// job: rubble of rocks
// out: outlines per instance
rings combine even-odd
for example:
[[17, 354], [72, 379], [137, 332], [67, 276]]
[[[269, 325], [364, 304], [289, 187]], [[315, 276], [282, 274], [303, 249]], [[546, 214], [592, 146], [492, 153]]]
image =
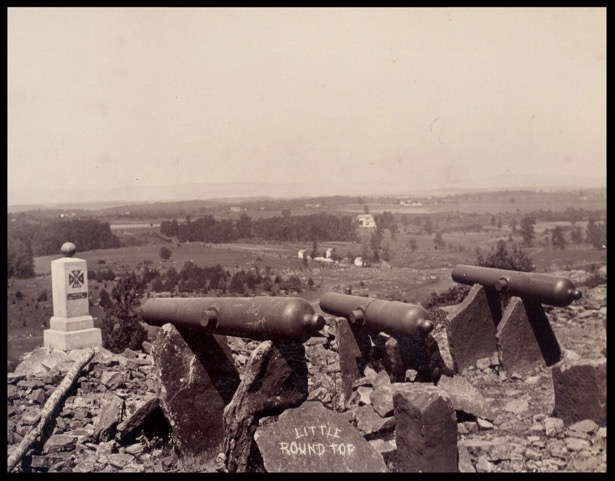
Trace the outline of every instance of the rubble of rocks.
[[[102, 348], [96, 348], [95, 356], [78, 379], [41, 441], [22, 462], [21, 470], [35, 472], [160, 472], [173, 470], [177, 463], [177, 456], [169, 449], [164, 450], [164, 437], [168, 435], [168, 426], [156, 404], [156, 382], [153, 376], [152, 356], [146, 353], [127, 350], [122, 355], [115, 355]], [[14, 372], [8, 374], [8, 455], [38, 421], [44, 403], [61, 381], [76, 358], [57, 349], [39, 348], [26, 356]]]
[[[179, 458], [172, 447], [172, 432], [157, 400], [157, 383], [150, 343], [145, 342], [142, 350], [113, 354], [102, 348], [96, 348], [96, 353], [61, 406], [41, 445], [35, 445], [17, 469], [24, 472], [145, 472], [216, 471], [216, 453], [207, 453], [208, 458], [191, 464]], [[496, 355], [480, 359], [456, 375], [449, 368], [438, 378], [437, 387], [447, 392], [457, 414], [459, 472], [606, 472], [606, 428], [587, 418], [569, 425], [553, 415], [554, 394], [551, 368], [540, 366], [528, 373], [503, 372]], [[308, 371], [308, 400], [317, 401], [343, 415], [383, 457], [390, 472], [397, 470], [395, 433], [394, 394], [417, 382], [417, 371], [408, 370], [403, 381], [394, 382], [386, 372], [367, 367], [362, 378], [354, 382], [352, 398], [344, 405], [335, 323], [329, 318], [319, 335], [306, 341], [305, 349]], [[42, 407], [75, 360], [76, 354], [40, 347], [28, 355], [7, 380], [8, 425], [7, 436], [9, 455], [38, 421]], [[606, 285], [584, 289], [583, 298], [567, 307], [545, 309], [568, 360], [605, 358], [606, 354]], [[252, 351], [259, 342], [229, 336], [228, 343], [241, 377]], [[447, 366], [451, 366], [444, 330], [436, 325], [433, 344]]]

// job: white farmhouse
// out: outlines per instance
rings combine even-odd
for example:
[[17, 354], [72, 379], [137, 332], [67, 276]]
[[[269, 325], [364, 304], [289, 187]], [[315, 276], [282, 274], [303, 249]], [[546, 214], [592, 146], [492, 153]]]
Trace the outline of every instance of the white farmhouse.
[[360, 227], [375, 228], [377, 227], [376, 223], [372, 214], [367, 213], [369, 214], [361, 214], [357, 215], [357, 219]]

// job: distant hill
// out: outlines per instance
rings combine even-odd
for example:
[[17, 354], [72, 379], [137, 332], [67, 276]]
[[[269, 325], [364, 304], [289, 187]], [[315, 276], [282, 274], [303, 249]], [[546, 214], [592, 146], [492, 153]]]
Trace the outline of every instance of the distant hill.
[[[381, 183], [342, 183], [313, 185], [309, 183], [257, 183], [229, 182], [228, 183], [172, 185], [164, 186], [139, 186], [84, 192], [52, 191], [38, 192], [8, 192], [8, 212], [17, 212], [26, 210], [51, 209], [119, 210], [124, 209], [129, 210], [131, 206], [147, 204], [153, 207], [164, 208], [166, 204], [176, 204], [180, 202], [217, 203], [231, 203], [269, 199], [315, 198], [331, 196], [411, 197], [442, 196], [458, 195], [462, 194], [526, 190], [551, 192], [560, 190], [599, 189], [603, 187], [587, 185], [556, 187], [550, 186], [514, 187], [501, 188], [494, 186], [476, 188], [468, 187], [452, 187], [436, 189], [418, 188], [410, 186], [402, 189]], [[29, 199], [47, 199], [41, 202], [28, 202]]]

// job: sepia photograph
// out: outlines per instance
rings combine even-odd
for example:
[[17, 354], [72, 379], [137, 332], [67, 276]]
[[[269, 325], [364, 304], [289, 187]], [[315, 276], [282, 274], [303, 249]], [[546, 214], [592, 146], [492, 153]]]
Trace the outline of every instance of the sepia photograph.
[[606, 473], [607, 164], [606, 129], [606, 7], [7, 7], [7, 473], [428, 473]]

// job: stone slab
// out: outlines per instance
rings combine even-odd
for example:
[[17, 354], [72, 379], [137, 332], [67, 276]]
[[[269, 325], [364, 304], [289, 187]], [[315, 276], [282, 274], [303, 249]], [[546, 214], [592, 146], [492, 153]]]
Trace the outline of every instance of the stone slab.
[[285, 410], [275, 422], [258, 428], [255, 433], [255, 440], [260, 451], [265, 468], [269, 472], [386, 472], [387, 468], [382, 457], [342, 415], [326, 408], [319, 402], [308, 401], [297, 408]]
[[289, 408], [296, 408], [308, 398], [308, 370], [305, 355], [305, 347], [301, 342], [285, 341], [274, 342], [269, 340], [263, 342], [253, 350], [242, 374], [242, 380], [232, 400], [225, 408], [223, 417], [225, 434], [224, 451], [226, 458], [226, 466], [229, 472], [244, 472], [259, 471], [262, 463], [259, 459], [257, 450], [254, 444], [254, 434], [262, 417], [276, 415]]
[[102, 346], [102, 336], [100, 328], [92, 328], [90, 329], [86, 329], [68, 332], [49, 329], [43, 331], [44, 337], [44, 346], [46, 347], [59, 349], [65, 351], [97, 346]]
[[110, 394], [104, 398], [101, 413], [94, 427], [94, 436], [97, 441], [106, 442], [111, 440], [115, 434], [116, 427], [120, 422], [124, 405], [123, 399], [115, 395]]
[[493, 409], [485, 400], [480, 391], [476, 388], [465, 378], [458, 375], [452, 377], [446, 376], [442, 376], [438, 382], [437, 386], [445, 391], [449, 394], [454, 409], [476, 417], [487, 419], [491, 421], [495, 420], [495, 413]]
[[464, 300], [452, 316], [447, 324], [447, 334], [450, 352], [457, 372], [462, 373], [464, 369], [470, 367], [479, 359], [490, 356], [497, 351], [496, 340], [496, 325], [500, 320], [497, 316], [497, 309], [494, 305], [496, 296], [499, 303], [499, 294], [488, 291], [480, 285], [474, 285]]
[[82, 330], [94, 328], [94, 320], [92, 316], [88, 315], [86, 316], [76, 317], [68, 319], [64, 318], [60, 318], [56, 316], [52, 316], [50, 319], [50, 329], [58, 331], [69, 332]]
[[593, 360], [563, 361], [552, 367], [552, 375], [555, 400], [554, 415], [563, 420], [566, 426], [588, 419], [595, 421], [599, 426], [606, 426], [606, 413], [607, 409], [606, 390], [607, 375], [606, 370], [606, 359]]
[[352, 396], [354, 382], [364, 376], [363, 372], [368, 363], [371, 346], [371, 342], [366, 332], [360, 327], [353, 326], [349, 321], [344, 318], [335, 318], [342, 384], [344, 399], [344, 403], [348, 403]]
[[197, 332], [184, 331], [180, 332], [171, 324], [165, 324], [160, 329], [153, 345], [154, 371], [160, 405], [172, 429], [178, 451], [182, 454], [190, 454], [195, 455], [208, 450], [218, 449], [224, 439], [223, 416], [224, 408], [231, 400], [239, 384], [239, 377], [225, 336], [207, 335]]
[[76, 439], [74, 436], [60, 434], [56, 435], [53, 435], [48, 438], [43, 447], [42, 451], [44, 454], [49, 453], [53, 453], [71, 451], [75, 450]]
[[394, 407], [393, 397], [397, 391], [408, 391], [412, 393], [425, 386], [434, 386], [429, 383], [412, 383], [400, 382], [382, 385], [372, 391], [370, 395], [370, 404], [375, 412], [382, 417], [387, 417], [393, 415]]
[[400, 472], [458, 472], [457, 420], [455, 411], [448, 394], [444, 391], [432, 385], [414, 385], [414, 391], [399, 391], [395, 393], [394, 398], [396, 426], [397, 468]]
[[517, 297], [512, 297], [497, 328], [496, 337], [500, 355], [500, 362], [507, 372], [516, 372], [523, 375], [528, 374], [538, 367], [550, 366], [561, 359], [561, 350], [549, 323], [548, 319], [541, 305], [537, 303], [523, 300]]
[[382, 433], [393, 429], [395, 425], [395, 420], [393, 416], [383, 417], [376, 413], [371, 405], [365, 405], [359, 407], [354, 410], [353, 416], [356, 422], [357, 429], [367, 438], [369, 438]]

